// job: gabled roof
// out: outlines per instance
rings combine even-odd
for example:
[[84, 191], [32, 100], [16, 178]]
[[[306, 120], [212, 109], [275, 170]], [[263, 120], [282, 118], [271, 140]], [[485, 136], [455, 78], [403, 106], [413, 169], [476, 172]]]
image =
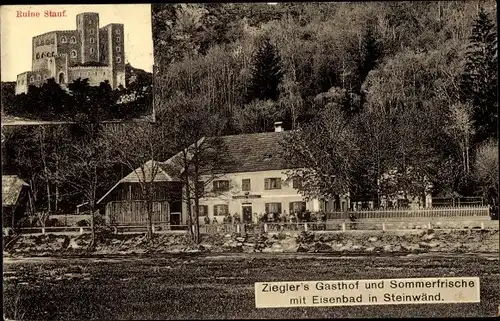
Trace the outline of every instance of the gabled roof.
[[150, 160], [142, 166], [136, 169], [116, 183], [106, 194], [97, 201], [97, 205], [110, 194], [119, 184], [124, 183], [131, 183], [150, 182], [152, 178], [154, 166], [158, 166], [157, 172], [153, 180], [155, 182], [162, 182], [177, 181], [179, 180], [178, 175], [174, 170], [173, 167], [169, 166], [167, 162], [161, 162]]
[[278, 154], [281, 148], [280, 144], [286, 132], [263, 132], [265, 133], [246, 134], [223, 136], [220, 138], [226, 150], [227, 155], [231, 158], [231, 161], [224, 164], [221, 168], [217, 169], [215, 174], [224, 173], [247, 172], [261, 171], [280, 170], [287, 169], [286, 161]]
[[18, 199], [23, 187], [30, 186], [16, 175], [2, 175], [2, 206], [13, 206], [17, 205]]

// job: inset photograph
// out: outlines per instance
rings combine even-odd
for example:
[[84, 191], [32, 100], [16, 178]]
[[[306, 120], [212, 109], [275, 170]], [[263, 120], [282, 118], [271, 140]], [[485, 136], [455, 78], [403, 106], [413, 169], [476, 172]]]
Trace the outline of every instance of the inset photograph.
[[152, 87], [153, 51], [151, 22], [151, 10], [149, 4], [128, 4], [124, 5], [63, 5], [3, 6], [1, 14], [1, 61], [2, 125], [29, 125], [87, 121], [101, 122], [112, 121], [153, 120]]

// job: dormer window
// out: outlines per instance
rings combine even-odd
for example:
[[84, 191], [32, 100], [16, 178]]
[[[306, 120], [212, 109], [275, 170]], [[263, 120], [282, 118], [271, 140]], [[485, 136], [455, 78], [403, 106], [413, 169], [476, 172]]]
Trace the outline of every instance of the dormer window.
[[71, 56], [72, 58], [76, 58], [77, 56], [77, 51], [76, 50], [72, 50], [71, 52]]
[[64, 36], [62, 36], [61, 39], [61, 43], [67, 43], [67, 38]]
[[39, 74], [38, 73], [37, 78], [38, 81], [41, 80], [41, 75]]
[[70, 39], [70, 43], [76, 43], [76, 37], [72, 36]]

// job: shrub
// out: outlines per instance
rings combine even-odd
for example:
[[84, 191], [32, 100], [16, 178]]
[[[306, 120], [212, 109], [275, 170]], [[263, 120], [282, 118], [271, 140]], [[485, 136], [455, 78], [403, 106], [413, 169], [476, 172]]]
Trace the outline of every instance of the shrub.
[[81, 220], [77, 222], [76, 221], [76, 226], [81, 227], [85, 226], [89, 226], [90, 225], [88, 221], [86, 220]]
[[52, 218], [47, 220], [45, 226], [48, 227], [54, 227], [63, 226], [63, 224], [56, 218]]

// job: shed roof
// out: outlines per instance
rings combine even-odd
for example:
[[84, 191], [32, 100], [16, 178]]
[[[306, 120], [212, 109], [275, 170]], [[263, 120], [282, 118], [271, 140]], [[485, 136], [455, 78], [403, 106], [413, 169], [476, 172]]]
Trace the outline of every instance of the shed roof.
[[24, 185], [25, 186], [30, 186], [16, 175], [2, 175], [2, 206], [13, 206], [17, 205], [18, 199]]

